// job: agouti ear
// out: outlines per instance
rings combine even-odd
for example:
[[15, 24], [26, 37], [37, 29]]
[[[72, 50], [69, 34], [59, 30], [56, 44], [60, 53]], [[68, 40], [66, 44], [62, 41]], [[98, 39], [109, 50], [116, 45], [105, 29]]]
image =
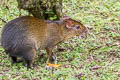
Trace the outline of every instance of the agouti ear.
[[68, 29], [72, 28], [72, 21], [71, 20], [67, 20], [66, 25], [66, 26]]

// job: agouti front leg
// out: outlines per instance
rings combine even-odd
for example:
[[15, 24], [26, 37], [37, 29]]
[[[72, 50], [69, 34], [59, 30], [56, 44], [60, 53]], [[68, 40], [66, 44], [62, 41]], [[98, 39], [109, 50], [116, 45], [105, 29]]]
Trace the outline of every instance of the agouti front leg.
[[46, 48], [46, 50], [48, 54], [47, 67], [45, 68], [49, 69], [53, 68], [51, 67], [57, 68], [61, 66], [60, 64], [55, 64], [52, 62], [56, 59], [53, 57], [55, 57], [53, 53], [52, 52], [52, 48]]
[[46, 49], [48, 56], [48, 62], [53, 63], [55, 59], [55, 57], [52, 51], [53, 48], [46, 48]]

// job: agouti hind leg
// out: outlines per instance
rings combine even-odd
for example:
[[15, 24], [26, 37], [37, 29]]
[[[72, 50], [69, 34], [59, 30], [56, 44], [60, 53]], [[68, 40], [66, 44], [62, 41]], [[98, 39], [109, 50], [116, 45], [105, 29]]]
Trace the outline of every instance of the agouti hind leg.
[[32, 49], [26, 52], [25, 53], [23, 57], [26, 63], [27, 68], [31, 68], [31, 64], [33, 63], [36, 52], [35, 49]]
[[11, 61], [12, 59], [11, 63], [12, 65], [17, 62], [17, 57], [11, 56]]
[[8, 54], [8, 55], [11, 59], [11, 65], [12, 65], [17, 62], [17, 57], [15, 56], [10, 55], [13, 54], [9, 51], [11, 50], [5, 50], [5, 53]]

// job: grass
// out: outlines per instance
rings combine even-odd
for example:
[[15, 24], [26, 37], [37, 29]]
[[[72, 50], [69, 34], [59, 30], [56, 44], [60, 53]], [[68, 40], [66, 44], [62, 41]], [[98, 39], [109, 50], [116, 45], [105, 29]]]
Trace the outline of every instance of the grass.
[[[67, 50], [63, 51], [65, 52], [57, 52], [55, 48], [57, 59], [56, 63], [61, 64], [63, 65], [61, 67], [56, 69], [46, 70], [45, 65], [46, 67], [46, 63], [45, 63], [47, 56], [45, 51], [42, 51], [36, 56], [34, 64], [34, 69], [27, 70], [23, 65], [23, 63], [19, 63], [12, 66], [11, 67], [10, 60], [6, 54], [4, 53], [2, 48], [0, 48], [0, 80], [21, 80], [19, 79], [26, 80], [119, 80], [120, 78], [120, 49], [120, 2], [116, 0], [104, 0], [106, 1], [98, 0], [69, 0], [69, 2], [64, 2], [64, 12], [71, 17], [75, 19], [81, 20], [81, 22], [85, 25], [90, 28], [90, 35], [85, 39], [83, 39], [76, 37], [65, 42], [59, 45]], [[10, 12], [2, 6], [0, 8], [0, 18], [5, 19], [3, 20], [9, 21], [19, 16], [19, 12], [17, 8], [16, 7], [16, 2], [12, 3], [13, 5], [10, 6]], [[0, 28], [1, 27], [5, 24], [1, 20], [0, 24]], [[41, 58], [40, 59], [40, 54], [45, 54], [45, 56]], [[27, 13], [26, 12], [22, 11], [23, 15]]]

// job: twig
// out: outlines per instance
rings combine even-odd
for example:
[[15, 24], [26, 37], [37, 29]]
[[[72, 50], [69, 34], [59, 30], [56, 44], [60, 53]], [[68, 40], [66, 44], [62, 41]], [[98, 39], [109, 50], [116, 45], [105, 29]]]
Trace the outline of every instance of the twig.
[[111, 47], [120, 45], [120, 44], [107, 44], [106, 42], [106, 44], [98, 46], [95, 48], [90, 49], [89, 52], [90, 54], [90, 52], [101, 48], [105, 46]]
[[6, 21], [1, 18], [0, 19], [1, 21], [5, 23], [7, 23], [7, 21]]

